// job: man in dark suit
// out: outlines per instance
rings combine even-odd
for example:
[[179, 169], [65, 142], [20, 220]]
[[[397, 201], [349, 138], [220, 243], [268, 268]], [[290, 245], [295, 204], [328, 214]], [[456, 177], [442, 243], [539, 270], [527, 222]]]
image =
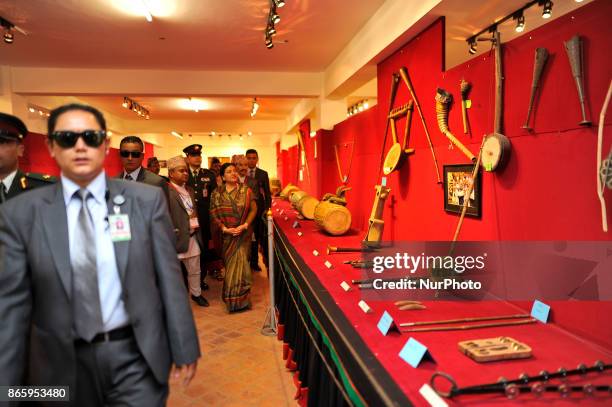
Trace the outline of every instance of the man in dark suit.
[[182, 377], [184, 386], [194, 377], [200, 352], [194, 321], [180, 277], [173, 232], [166, 201], [160, 189], [138, 183], [131, 183], [106, 177], [103, 168], [110, 144], [103, 115], [91, 106], [72, 104], [53, 109], [48, 120], [48, 148], [61, 170], [61, 182], [23, 194], [0, 206], [0, 314], [2, 318], [0, 337], [0, 385], [69, 386], [71, 406], [137, 405], [164, 406], [167, 397], [170, 368], [175, 365], [175, 376]]
[[23, 156], [24, 150], [23, 140], [27, 136], [28, 132], [27, 128], [23, 122], [18, 118], [12, 115], [0, 113], [0, 204], [17, 195], [28, 190], [55, 182], [55, 177], [33, 173], [24, 173], [18, 167], [19, 157]]
[[135, 181], [162, 188], [167, 198], [168, 196], [168, 184], [166, 180], [141, 166], [144, 158], [144, 144], [140, 138], [136, 136], [127, 136], [122, 139], [120, 143], [120, 158], [124, 171], [116, 177], [130, 181]]
[[211, 228], [209, 211], [210, 205], [210, 198], [216, 186], [216, 174], [209, 169], [201, 168], [202, 158], [202, 145], [198, 144], [191, 144], [182, 150], [185, 154], [189, 172], [189, 178], [186, 184], [194, 190], [194, 198], [197, 209], [202, 243], [201, 266], [202, 289], [208, 289], [208, 285], [205, 281], [206, 274], [206, 263], [212, 261], [212, 252], [209, 247], [211, 238]]
[[169, 178], [160, 174], [160, 165], [159, 161], [157, 157], [154, 156], [147, 159], [147, 170], [161, 177], [167, 182], [169, 182]]
[[250, 262], [251, 266], [254, 271], [261, 271], [258, 262], [258, 244], [262, 247], [264, 261], [268, 264], [268, 255], [267, 226], [265, 220], [266, 213], [271, 206], [271, 195], [269, 183], [268, 172], [257, 167], [258, 159], [258, 152], [254, 149], [250, 149], [246, 151], [246, 155], [248, 166], [248, 176], [256, 180], [258, 185], [259, 193], [257, 204], [258, 209], [257, 213], [256, 237], [256, 242], [253, 243]]

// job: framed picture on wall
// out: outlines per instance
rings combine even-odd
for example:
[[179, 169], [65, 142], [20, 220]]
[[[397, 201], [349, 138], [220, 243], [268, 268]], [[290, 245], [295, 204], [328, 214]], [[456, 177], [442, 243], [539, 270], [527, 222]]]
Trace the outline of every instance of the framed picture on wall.
[[460, 214], [462, 210], [465, 200], [468, 199], [468, 204], [466, 216], [477, 217], [481, 217], [481, 210], [482, 204], [481, 193], [482, 189], [481, 180], [481, 173], [479, 172], [476, 179], [474, 187], [470, 196], [466, 196], [472, 182], [472, 175], [474, 168], [474, 164], [460, 164], [458, 165], [444, 165], [444, 209], [448, 212]]

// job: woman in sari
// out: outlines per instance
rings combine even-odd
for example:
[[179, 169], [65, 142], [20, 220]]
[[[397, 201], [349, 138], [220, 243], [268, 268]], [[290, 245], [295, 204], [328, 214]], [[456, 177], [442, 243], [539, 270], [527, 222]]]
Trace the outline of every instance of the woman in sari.
[[238, 175], [235, 165], [226, 162], [219, 170], [224, 184], [215, 190], [211, 197], [210, 209], [211, 221], [217, 225], [222, 234], [222, 249], [226, 272], [223, 287], [222, 296], [229, 312], [233, 312], [247, 309], [251, 306], [249, 298], [252, 281], [252, 275], [249, 260], [251, 244], [251, 236], [253, 232], [252, 224], [257, 212], [256, 202], [251, 190], [248, 186], [238, 183]]

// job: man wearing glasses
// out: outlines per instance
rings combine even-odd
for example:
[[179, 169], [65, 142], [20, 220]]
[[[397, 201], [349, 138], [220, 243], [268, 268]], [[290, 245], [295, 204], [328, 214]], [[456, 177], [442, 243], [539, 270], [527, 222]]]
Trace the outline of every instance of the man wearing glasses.
[[136, 183], [131, 184], [106, 177], [103, 164], [109, 149], [105, 119], [94, 107], [72, 103], [53, 110], [48, 120], [48, 149], [61, 171], [60, 182], [18, 196], [0, 206], [0, 314], [3, 320], [0, 335], [0, 386], [32, 385], [43, 386], [69, 386], [70, 405], [83, 406], [128, 405], [165, 406], [171, 365], [176, 369], [174, 375], [187, 385], [194, 376], [200, 352], [193, 316], [181, 281], [174, 243], [175, 239], [166, 201], [159, 189]]
[[28, 190], [55, 182], [55, 178], [48, 175], [44, 175], [33, 173], [23, 173], [18, 167], [19, 157], [23, 156], [24, 150], [23, 140], [28, 133], [27, 127], [19, 118], [5, 113], [0, 113], [0, 204], [13, 197]]
[[140, 138], [136, 136], [127, 136], [122, 139], [120, 143], [120, 158], [124, 171], [116, 177], [124, 180], [141, 182], [150, 185], [160, 187], [164, 190], [164, 194], [168, 197], [168, 184], [166, 180], [141, 166], [144, 159], [144, 144]]

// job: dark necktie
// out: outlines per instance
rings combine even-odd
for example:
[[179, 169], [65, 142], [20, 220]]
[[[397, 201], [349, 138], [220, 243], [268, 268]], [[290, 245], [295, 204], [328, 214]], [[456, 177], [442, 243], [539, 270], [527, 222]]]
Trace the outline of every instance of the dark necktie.
[[131, 175], [126, 173], [124, 179], [130, 181], [134, 181], [134, 180]]
[[255, 169], [251, 169], [249, 170], [250, 172], [250, 176], [251, 178], [255, 178]]
[[73, 273], [73, 296], [72, 300], [74, 320], [74, 325], [77, 336], [89, 342], [95, 335], [103, 330], [103, 324], [98, 287], [96, 253], [96, 242], [93, 224], [86, 200], [93, 196], [85, 189], [81, 189], [75, 193], [74, 197], [82, 202], [80, 209], [73, 239], [75, 251], [71, 251], [71, 261]]
[[0, 182], [0, 203], [4, 203], [6, 200], [7, 190], [5, 184], [2, 182]]

